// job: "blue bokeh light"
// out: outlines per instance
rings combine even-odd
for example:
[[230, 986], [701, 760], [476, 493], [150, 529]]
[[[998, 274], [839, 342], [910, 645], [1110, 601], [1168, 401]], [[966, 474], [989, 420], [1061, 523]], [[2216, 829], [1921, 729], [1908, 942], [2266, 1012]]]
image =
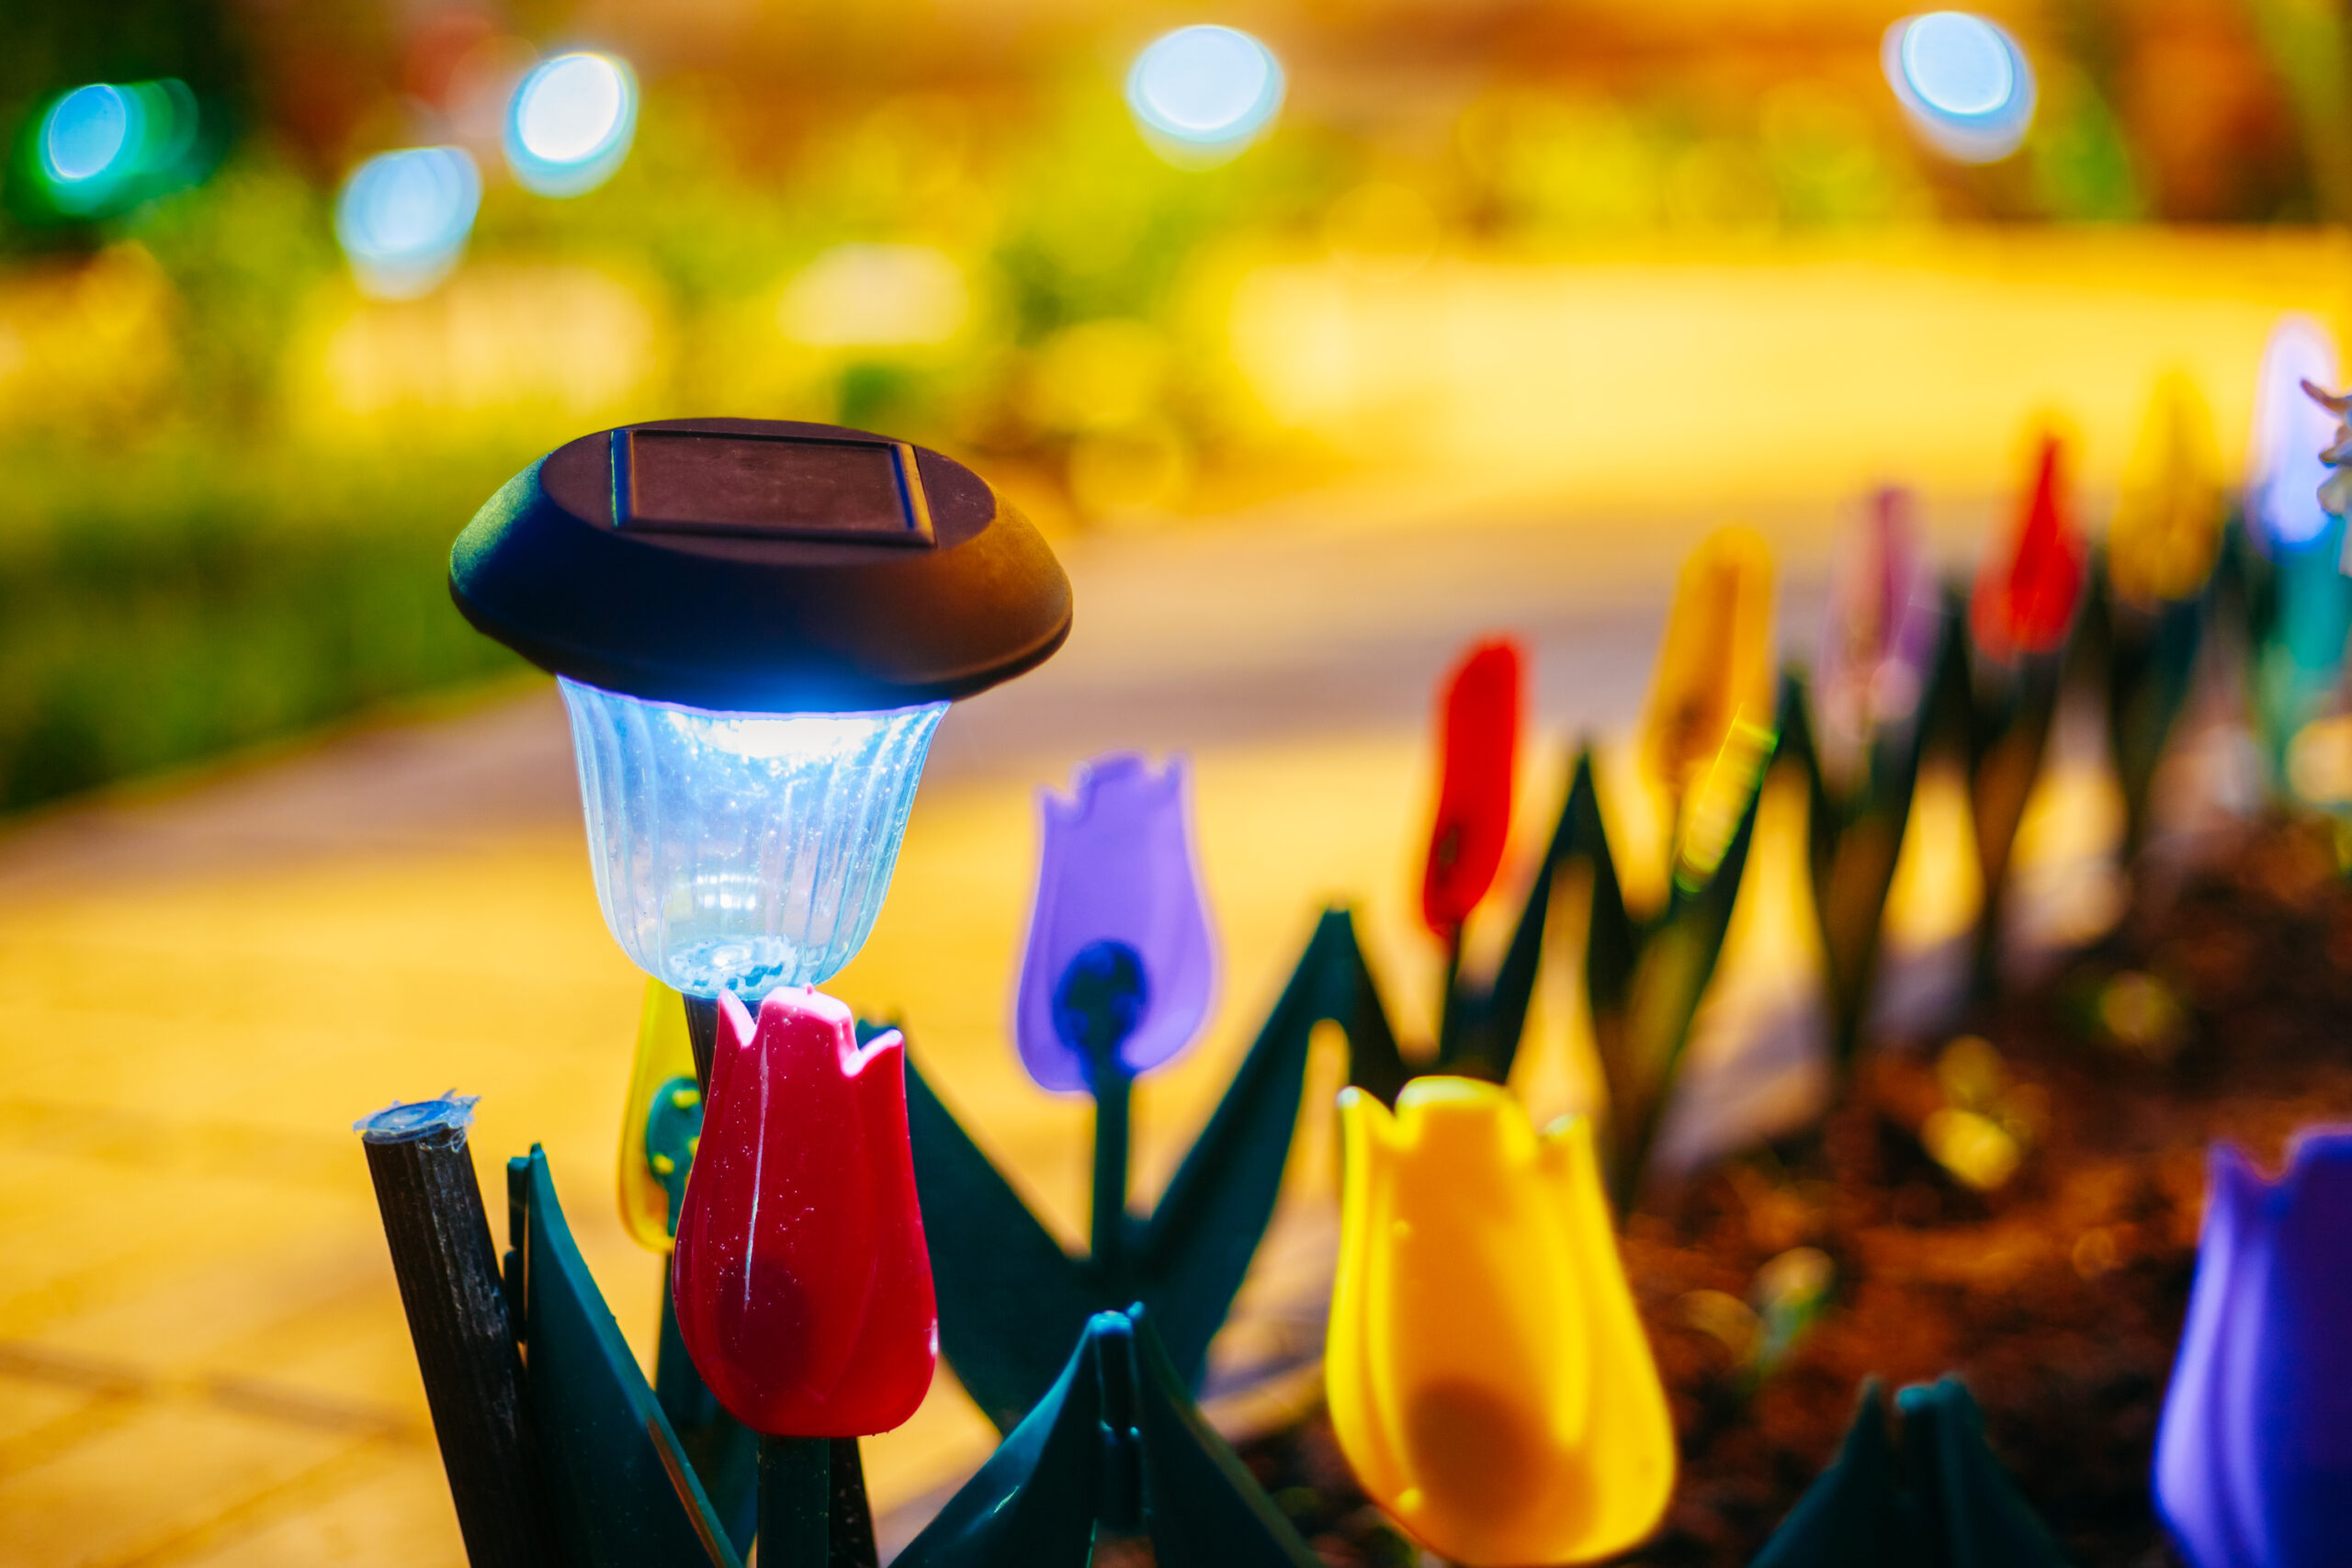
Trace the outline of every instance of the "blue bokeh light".
[[1916, 129], [1938, 151], [1958, 162], [1976, 164], [1996, 162], [2017, 151], [2031, 123], [2037, 95], [2035, 77], [2022, 49], [2006, 30], [1984, 17], [1960, 11], [1940, 11], [1903, 18], [1887, 30], [1881, 61], [1887, 79]]
[[2330, 522], [2317, 497], [2328, 471], [2318, 455], [2334, 442], [2335, 418], [2301, 391], [2303, 379], [2324, 387], [2335, 387], [2338, 376], [2336, 347], [2326, 328], [2310, 316], [2291, 312], [2278, 320], [2266, 345], [2256, 390], [2255, 422], [2250, 446], [2245, 511], [2256, 538], [2273, 551], [2293, 552], [2317, 542]]
[[551, 197], [578, 196], [605, 182], [625, 160], [634, 137], [638, 97], [635, 78], [625, 62], [605, 54], [576, 52], [555, 57], [537, 65], [519, 83], [511, 103], [504, 141], [505, 156], [518, 182], [537, 194]]
[[131, 98], [119, 88], [102, 83], [75, 88], [60, 98], [47, 114], [39, 142], [44, 175], [59, 183], [78, 184], [99, 178], [122, 161], [125, 151], [137, 152], [133, 137]]
[[52, 100], [33, 124], [31, 175], [43, 200], [55, 213], [73, 218], [104, 216], [187, 184], [199, 173], [194, 158], [198, 118], [195, 97], [183, 82], [170, 79], [130, 84], [91, 84], [74, 88]]
[[1250, 34], [1227, 27], [1204, 24], [1182, 28], [1153, 41], [1137, 55], [1127, 78], [1125, 98], [1148, 138], [1164, 152], [1191, 151], [1230, 155], [1242, 150], [1269, 125], [1283, 101], [1285, 81], [1280, 63], [1268, 47]]
[[447, 146], [401, 150], [379, 155], [362, 164], [346, 181], [336, 206], [336, 235], [363, 290], [380, 298], [408, 298], [428, 291], [452, 270], [461, 256], [479, 209], [481, 181], [472, 159], [461, 149]]

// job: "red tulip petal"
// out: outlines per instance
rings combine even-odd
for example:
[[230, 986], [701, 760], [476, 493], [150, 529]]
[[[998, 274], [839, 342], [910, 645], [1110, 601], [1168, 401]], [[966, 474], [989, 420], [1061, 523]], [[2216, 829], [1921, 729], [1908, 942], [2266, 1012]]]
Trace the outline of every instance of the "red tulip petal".
[[2063, 481], [2063, 444], [2053, 435], [2043, 438], [2034, 481], [2007, 557], [1989, 559], [1976, 584], [1971, 605], [1971, 626], [1976, 641], [1986, 652], [2003, 660], [2054, 650], [2064, 641], [2080, 599], [2086, 578], [2086, 547], [2073, 519], [2071, 500]]
[[894, 1033], [859, 1049], [849, 1009], [819, 992], [786, 988], [768, 997], [755, 1028], [739, 1001], [723, 998], [704, 1131], [683, 1207], [673, 1269], [681, 1335], [697, 1369], [724, 1405], [749, 1427], [775, 1435], [845, 1438], [889, 1429], [910, 1415], [928, 1386], [937, 1354], [935, 1304], [913, 1182], [905, 1109], [902, 1043]]
[[1441, 713], [1442, 769], [1438, 805], [1425, 871], [1422, 901], [1424, 918], [1432, 931], [1450, 941], [1495, 881], [1508, 844], [1517, 746], [1521, 718], [1524, 656], [1516, 641], [1496, 638], [1475, 646], [1455, 668], [1447, 685]]

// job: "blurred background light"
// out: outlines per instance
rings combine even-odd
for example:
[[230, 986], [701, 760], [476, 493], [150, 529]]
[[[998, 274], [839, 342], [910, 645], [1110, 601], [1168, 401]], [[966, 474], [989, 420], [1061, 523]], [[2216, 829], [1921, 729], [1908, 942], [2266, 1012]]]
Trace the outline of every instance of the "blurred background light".
[[103, 216], [190, 182], [196, 172], [190, 155], [197, 142], [198, 107], [193, 95], [183, 82], [169, 79], [125, 85], [93, 84], [75, 88], [56, 98], [38, 121], [35, 172], [47, 205], [61, 215], [76, 218]]
[[956, 336], [969, 313], [969, 292], [962, 267], [951, 257], [934, 247], [916, 244], [853, 243], [837, 245], [820, 254], [789, 282], [779, 305], [778, 321], [786, 337], [804, 345], [822, 347], [881, 347], [939, 344]]
[[1981, 16], [1943, 10], [1896, 21], [1884, 37], [1882, 62], [1888, 81], [1915, 127], [1936, 150], [1959, 163], [1996, 163], [2018, 150], [2032, 120], [2036, 99], [2035, 77], [2023, 51], [2007, 31]]
[[80, 87], [62, 96], [49, 113], [40, 140], [45, 173], [61, 183], [84, 183], [105, 174], [119, 158], [131, 141], [130, 100], [118, 87], [99, 83]]
[[556, 56], [529, 70], [514, 93], [505, 138], [506, 157], [517, 180], [534, 193], [553, 197], [577, 196], [605, 183], [626, 159], [633, 139], [637, 115], [637, 88], [633, 74], [624, 62], [604, 54], [579, 52]]
[[335, 233], [362, 290], [379, 299], [409, 298], [428, 291], [447, 276], [461, 256], [480, 204], [481, 178], [471, 157], [456, 147], [432, 147], [387, 152], [362, 164], [346, 181], [336, 207]]
[[1221, 161], [1240, 152], [1266, 128], [1283, 102], [1284, 75], [1272, 51], [1252, 35], [1228, 27], [1204, 24], [1182, 28], [1155, 39], [1138, 54], [1127, 77], [1126, 96], [1131, 110], [1153, 146], [1183, 161]]
[[2334, 440], [2335, 418], [2300, 390], [2303, 379], [2332, 389], [2339, 385], [2335, 344], [2325, 327], [2309, 315], [2292, 312], [2280, 319], [2266, 344], [2256, 389], [2254, 423], [2247, 464], [2246, 514], [2256, 536], [2267, 547], [2292, 550], [2318, 540], [2329, 521], [2317, 498], [2328, 471], [2318, 457]]

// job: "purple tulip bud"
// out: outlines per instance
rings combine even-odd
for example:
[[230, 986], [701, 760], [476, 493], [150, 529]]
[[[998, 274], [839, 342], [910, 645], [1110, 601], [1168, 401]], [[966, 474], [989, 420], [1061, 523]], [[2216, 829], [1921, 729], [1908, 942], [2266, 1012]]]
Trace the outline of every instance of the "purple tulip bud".
[[2238, 1148], [2221, 1143], [2211, 1150], [2210, 1191], [2187, 1322], [2158, 1432], [2154, 1483], [2160, 1512], [2191, 1568], [2318, 1568], [2343, 1563], [2352, 1523], [2352, 1126], [2307, 1129], [2290, 1146], [2287, 1172], [2275, 1183], [2267, 1182]]
[[1881, 727], [1904, 722], [1914, 714], [1923, 692], [1941, 606], [1933, 569], [1919, 541], [1911, 493], [1896, 486], [1875, 491], [1865, 524], [1852, 534], [1836, 560], [1822, 628], [1815, 695], [1823, 747], [1841, 757], [1859, 753]]
[[1110, 1058], [1127, 1075], [1138, 1075], [1169, 1060], [1189, 1043], [1205, 1018], [1213, 989], [1214, 947], [1188, 831], [1187, 773], [1181, 758], [1156, 773], [1140, 755], [1114, 753], [1080, 766], [1070, 797], [1041, 794], [1044, 839], [1037, 891], [1015, 999], [1014, 1031], [1024, 1068], [1042, 1088], [1061, 1092], [1089, 1088], [1095, 1060]]

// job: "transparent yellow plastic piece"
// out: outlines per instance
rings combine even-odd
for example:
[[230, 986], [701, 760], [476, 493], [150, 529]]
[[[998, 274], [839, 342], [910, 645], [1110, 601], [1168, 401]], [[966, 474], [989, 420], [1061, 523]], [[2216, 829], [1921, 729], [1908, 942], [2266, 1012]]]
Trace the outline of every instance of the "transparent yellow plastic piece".
[[1677, 1445], [1664, 1393], [1618, 1255], [1587, 1120], [1567, 1118], [1539, 1137], [1519, 1102], [1503, 1088], [1464, 1078], [1429, 1076], [1407, 1083], [1395, 1113], [1353, 1088], [1340, 1096], [1344, 1156], [1341, 1245], [1327, 1350], [1327, 1393], [1338, 1442], [1366, 1493], [1429, 1551], [1472, 1568], [1593, 1562], [1633, 1547], [1657, 1529], [1675, 1483]]
[[2212, 413], [2195, 381], [2185, 372], [2175, 368], [2159, 378], [2127, 465], [2108, 537], [2109, 577], [2118, 594], [2141, 606], [2195, 595], [2210, 576], [2218, 558], [2225, 515], [2219, 444]]
[[695, 1069], [681, 994], [659, 980], [649, 978], [641, 1009], [636, 1056], [621, 1124], [618, 1160], [619, 1209], [625, 1229], [641, 1247], [666, 1256], [672, 1249], [670, 1190], [650, 1163], [648, 1133], [656, 1097], [682, 1077], [690, 1085], [695, 1080]]
[[1768, 722], [1773, 707], [1775, 672], [1772, 637], [1774, 565], [1769, 544], [1751, 527], [1720, 527], [1702, 541], [1683, 563], [1662, 642], [1640, 742], [1643, 765], [1676, 805], [1672, 816], [1679, 818], [1681, 803], [1720, 755], [1743, 713], [1750, 724]]

